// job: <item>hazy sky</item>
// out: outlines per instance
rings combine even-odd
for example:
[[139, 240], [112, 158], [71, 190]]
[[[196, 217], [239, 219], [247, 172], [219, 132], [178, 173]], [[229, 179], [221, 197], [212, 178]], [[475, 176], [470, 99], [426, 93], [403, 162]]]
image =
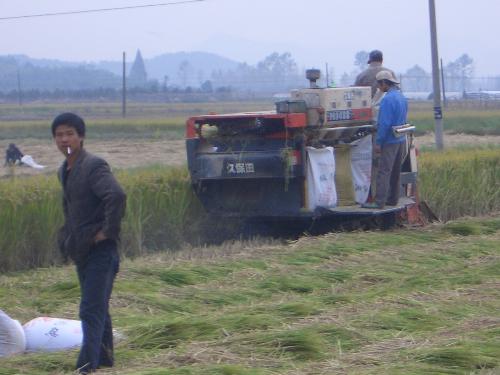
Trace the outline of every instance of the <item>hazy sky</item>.
[[[195, 51], [213, 52], [235, 60], [254, 64], [273, 51], [290, 52], [301, 67], [324, 67], [325, 61], [334, 69], [336, 75], [352, 70], [355, 52], [362, 50], [380, 49], [384, 52], [385, 64], [400, 73], [417, 64], [430, 71], [430, 48], [428, 0], [206, 0], [202, 2], [141, 9], [0, 21], [0, 54], [23, 54], [37, 58], [54, 58], [71, 61], [120, 60], [123, 50], [132, 60], [138, 47], [146, 59], [166, 52]], [[497, 26], [500, 13], [500, 0], [436, 0], [436, 7], [439, 51], [445, 64], [466, 52], [474, 59], [476, 76], [500, 75], [500, 46]], [[177, 0], [0, 0], [0, 17], [164, 3]]]

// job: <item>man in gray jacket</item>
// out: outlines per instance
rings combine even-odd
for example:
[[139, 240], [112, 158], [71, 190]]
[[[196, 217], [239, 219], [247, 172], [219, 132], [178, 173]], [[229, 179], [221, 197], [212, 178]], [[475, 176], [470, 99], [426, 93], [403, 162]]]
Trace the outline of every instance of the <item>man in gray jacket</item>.
[[61, 253], [75, 263], [80, 284], [81, 296], [79, 316], [82, 322], [83, 341], [76, 367], [80, 373], [87, 374], [100, 367], [113, 367], [113, 337], [111, 319], [109, 312], [109, 302], [114, 280], [119, 268], [119, 257], [117, 248], [121, 221], [125, 211], [126, 195], [112, 174], [109, 166], [103, 159], [86, 152], [83, 146], [85, 135], [85, 124], [82, 118], [72, 113], [63, 113], [54, 119], [52, 125], [52, 134], [58, 148], [66, 158], [58, 172], [58, 176], [63, 188], [63, 206], [65, 222], [59, 233], [58, 240]]
[[376, 77], [377, 73], [381, 71], [389, 71], [393, 77], [396, 77], [393, 71], [383, 66], [383, 53], [379, 50], [374, 50], [369, 53], [368, 68], [361, 72], [356, 78], [354, 86], [370, 86], [372, 90], [372, 98], [374, 103], [377, 103], [379, 101], [382, 94], [378, 89]]

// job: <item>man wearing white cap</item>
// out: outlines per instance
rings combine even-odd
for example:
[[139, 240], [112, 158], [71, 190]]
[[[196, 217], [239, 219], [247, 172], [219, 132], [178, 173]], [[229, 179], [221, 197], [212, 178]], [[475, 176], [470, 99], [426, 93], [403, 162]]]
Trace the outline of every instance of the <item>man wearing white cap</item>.
[[378, 87], [385, 95], [381, 101], [378, 115], [376, 141], [374, 148], [374, 152], [380, 155], [376, 183], [375, 201], [370, 203], [363, 204], [362, 207], [377, 209], [384, 208], [385, 205], [397, 205], [399, 199], [400, 179], [400, 174], [405, 136], [396, 136], [393, 131], [393, 126], [404, 125], [407, 121], [407, 115], [408, 105], [406, 99], [398, 88], [399, 83], [392, 73], [384, 70], [377, 73], [376, 78]]

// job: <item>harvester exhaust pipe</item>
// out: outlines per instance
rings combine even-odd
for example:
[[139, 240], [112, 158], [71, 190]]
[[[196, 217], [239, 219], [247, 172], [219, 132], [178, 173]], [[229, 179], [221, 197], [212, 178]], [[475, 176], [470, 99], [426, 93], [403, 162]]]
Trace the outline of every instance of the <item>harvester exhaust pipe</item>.
[[310, 88], [319, 88], [319, 87], [316, 83], [316, 82], [321, 76], [321, 71], [318, 69], [309, 69], [307, 70], [306, 71], [306, 80], [307, 78], [310, 82]]

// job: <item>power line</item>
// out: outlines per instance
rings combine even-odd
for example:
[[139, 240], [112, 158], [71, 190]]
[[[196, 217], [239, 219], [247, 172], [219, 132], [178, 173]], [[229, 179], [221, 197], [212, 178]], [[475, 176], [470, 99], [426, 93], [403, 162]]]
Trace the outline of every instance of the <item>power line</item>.
[[144, 8], [156, 7], [185, 4], [189, 3], [202, 2], [207, 0], [182, 0], [178, 1], [164, 3], [149, 4], [121, 7], [107, 8], [84, 10], [62, 12], [46, 13], [27, 15], [4, 17], [0, 17], [0, 21], [7, 20], [42, 17], [55, 16], [67, 15], [87, 13], [95, 13], [112, 11], [133, 9]]

